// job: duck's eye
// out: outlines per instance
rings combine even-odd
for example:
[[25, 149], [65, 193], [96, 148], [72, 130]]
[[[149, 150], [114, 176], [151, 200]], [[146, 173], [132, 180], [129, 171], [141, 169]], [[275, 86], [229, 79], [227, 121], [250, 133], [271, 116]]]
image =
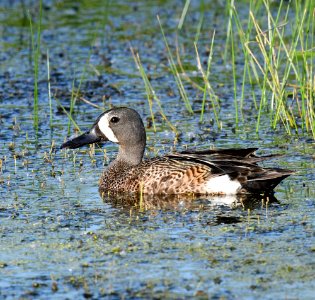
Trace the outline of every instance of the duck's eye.
[[118, 123], [120, 119], [121, 118], [115, 116], [113, 117], [109, 120], [113, 123]]

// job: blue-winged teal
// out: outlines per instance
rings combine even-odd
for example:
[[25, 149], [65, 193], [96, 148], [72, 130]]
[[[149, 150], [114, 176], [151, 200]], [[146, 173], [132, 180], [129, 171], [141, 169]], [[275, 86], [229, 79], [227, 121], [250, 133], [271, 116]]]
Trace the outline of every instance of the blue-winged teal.
[[285, 178], [294, 172], [277, 168], [262, 168], [256, 163], [272, 156], [259, 157], [253, 154], [256, 148], [242, 149], [230, 149], [195, 151], [188, 151], [171, 154], [143, 161], [143, 156], [146, 144], [146, 132], [141, 118], [135, 110], [128, 108], [113, 108], [101, 114], [89, 131], [64, 143], [61, 147], [74, 149], [84, 145], [93, 143], [111, 141], [119, 145], [119, 151], [116, 158], [103, 173], [99, 183], [101, 192], [141, 192], [149, 194], [181, 194], [185, 193], [202, 194], [219, 194], [217, 195], [252, 193], [269, 193]]

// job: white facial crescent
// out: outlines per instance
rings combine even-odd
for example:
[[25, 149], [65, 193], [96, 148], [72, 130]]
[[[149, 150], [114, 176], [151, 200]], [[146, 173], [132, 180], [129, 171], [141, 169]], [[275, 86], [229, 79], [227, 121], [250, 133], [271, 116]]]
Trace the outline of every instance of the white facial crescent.
[[118, 140], [112, 130], [109, 126], [109, 116], [106, 114], [102, 116], [99, 121], [98, 124], [100, 130], [108, 139], [109, 140], [115, 143], [118, 143]]

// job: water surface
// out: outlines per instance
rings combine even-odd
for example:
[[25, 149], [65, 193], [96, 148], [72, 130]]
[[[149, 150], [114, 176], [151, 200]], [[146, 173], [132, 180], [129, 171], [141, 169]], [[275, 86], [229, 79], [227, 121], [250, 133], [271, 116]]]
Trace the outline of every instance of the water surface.
[[[281, 126], [271, 131], [268, 115], [263, 116], [260, 134], [254, 132], [256, 121], [250, 88], [244, 106], [244, 120], [236, 127], [231, 66], [222, 62], [226, 31], [225, 8], [220, 1], [210, 1], [205, 4], [205, 15], [199, 43], [202, 59], [206, 60], [212, 31], [216, 30], [215, 54], [213, 64], [212, 83], [221, 101], [220, 117], [223, 129], [219, 131], [210, 103], [206, 105], [205, 122], [199, 123], [202, 94], [188, 87], [187, 92], [195, 114], [188, 114], [169, 69], [165, 47], [156, 17], [159, 15], [171, 44], [175, 46], [175, 32], [183, 7], [182, 1], [81, 1], [73, 2], [45, 1], [43, 8], [41, 54], [39, 64], [39, 129], [37, 133], [33, 126], [33, 79], [28, 12], [32, 15], [35, 31], [38, 10], [36, 1], [2, 1], [0, 8], [1, 47], [0, 98], [0, 157], [1, 161], [0, 186], [0, 237], [0, 298], [8, 299], [125, 298], [162, 298], [257, 299], [312, 299], [315, 286], [314, 275], [314, 207], [315, 203], [314, 172], [314, 142], [307, 136], [287, 136]], [[183, 199], [171, 204], [146, 202], [129, 205], [120, 201], [103, 201], [98, 193], [98, 179], [104, 166], [116, 155], [117, 147], [109, 144], [104, 149], [96, 147], [95, 151], [86, 148], [75, 151], [55, 151], [68, 135], [68, 118], [59, 105], [69, 109], [73, 85], [80, 90], [80, 96], [105, 109], [115, 105], [128, 106], [137, 109], [144, 119], [148, 134], [147, 156], [161, 155], [175, 149], [221, 147], [260, 147], [259, 154], [284, 154], [263, 165], [297, 170], [296, 174], [283, 181], [276, 190], [277, 201], [259, 201], [242, 204], [230, 198], [228, 206], [219, 199], [211, 197], [187, 201]], [[193, 43], [201, 13], [199, 5], [192, 3], [178, 39], [185, 62], [191, 69], [192, 75], [198, 76]], [[179, 133], [178, 139], [160, 115], [158, 106], [153, 104], [157, 133], [153, 129], [149, 106], [147, 102], [144, 85], [131, 55], [130, 45], [138, 50], [144, 66], [151, 78], [151, 82], [161, 100], [163, 111]], [[82, 130], [88, 129], [102, 111], [78, 99], [73, 110], [73, 117]], [[47, 78], [47, 49], [49, 54], [52, 100], [52, 126], [50, 120]], [[242, 1], [240, 8], [246, 17], [248, 3]], [[75, 133], [74, 126], [70, 124], [70, 134]]]

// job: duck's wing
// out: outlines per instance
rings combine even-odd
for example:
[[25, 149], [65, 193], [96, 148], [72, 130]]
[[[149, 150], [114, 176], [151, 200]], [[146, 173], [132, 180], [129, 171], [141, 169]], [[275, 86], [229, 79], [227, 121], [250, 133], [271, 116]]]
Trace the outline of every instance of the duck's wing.
[[198, 151], [188, 151], [177, 153], [170, 154], [165, 156], [171, 163], [180, 162], [184, 165], [189, 165], [200, 164], [208, 167], [208, 171], [212, 174], [216, 176], [225, 174], [229, 174], [239, 172], [243, 174], [246, 173], [246, 174], [250, 171], [258, 171], [262, 168], [255, 164], [260, 161], [266, 159], [263, 157], [259, 157], [253, 154], [256, 148], [252, 148], [250, 149], [240, 149], [240, 151], [233, 149], [212, 150]]
[[193, 151], [171, 154], [166, 156], [170, 164], [177, 162], [183, 165], [201, 165], [203, 170], [203, 177], [206, 181], [206, 177], [211, 178], [224, 175], [229, 175], [230, 180], [237, 181], [242, 185], [242, 189], [248, 192], [271, 191], [285, 178], [294, 173], [293, 171], [277, 168], [263, 168], [256, 163], [265, 160], [274, 156], [264, 156], [260, 157], [253, 154], [256, 148], [251, 148], [249, 149], [242, 149], [238, 150], [232, 149], [197, 151], [191, 152]]
[[255, 163], [281, 156], [281, 154], [274, 154], [261, 156], [257, 156], [254, 152], [258, 150], [258, 148], [253, 148], [233, 149], [227, 148], [229, 149], [214, 149], [200, 150], [202, 151], [187, 150], [177, 153], [177, 155], [187, 155], [191, 157], [202, 158], [209, 160], [225, 160], [230, 161], [228, 160], [240, 161], [250, 163]]
[[247, 158], [248, 157], [258, 157], [253, 153], [259, 148], [247, 148], [237, 149], [230, 148], [226, 149], [216, 149], [196, 150], [190, 150], [188, 149], [184, 151], [180, 152], [180, 154], [200, 155], [226, 155], [230, 156]]

